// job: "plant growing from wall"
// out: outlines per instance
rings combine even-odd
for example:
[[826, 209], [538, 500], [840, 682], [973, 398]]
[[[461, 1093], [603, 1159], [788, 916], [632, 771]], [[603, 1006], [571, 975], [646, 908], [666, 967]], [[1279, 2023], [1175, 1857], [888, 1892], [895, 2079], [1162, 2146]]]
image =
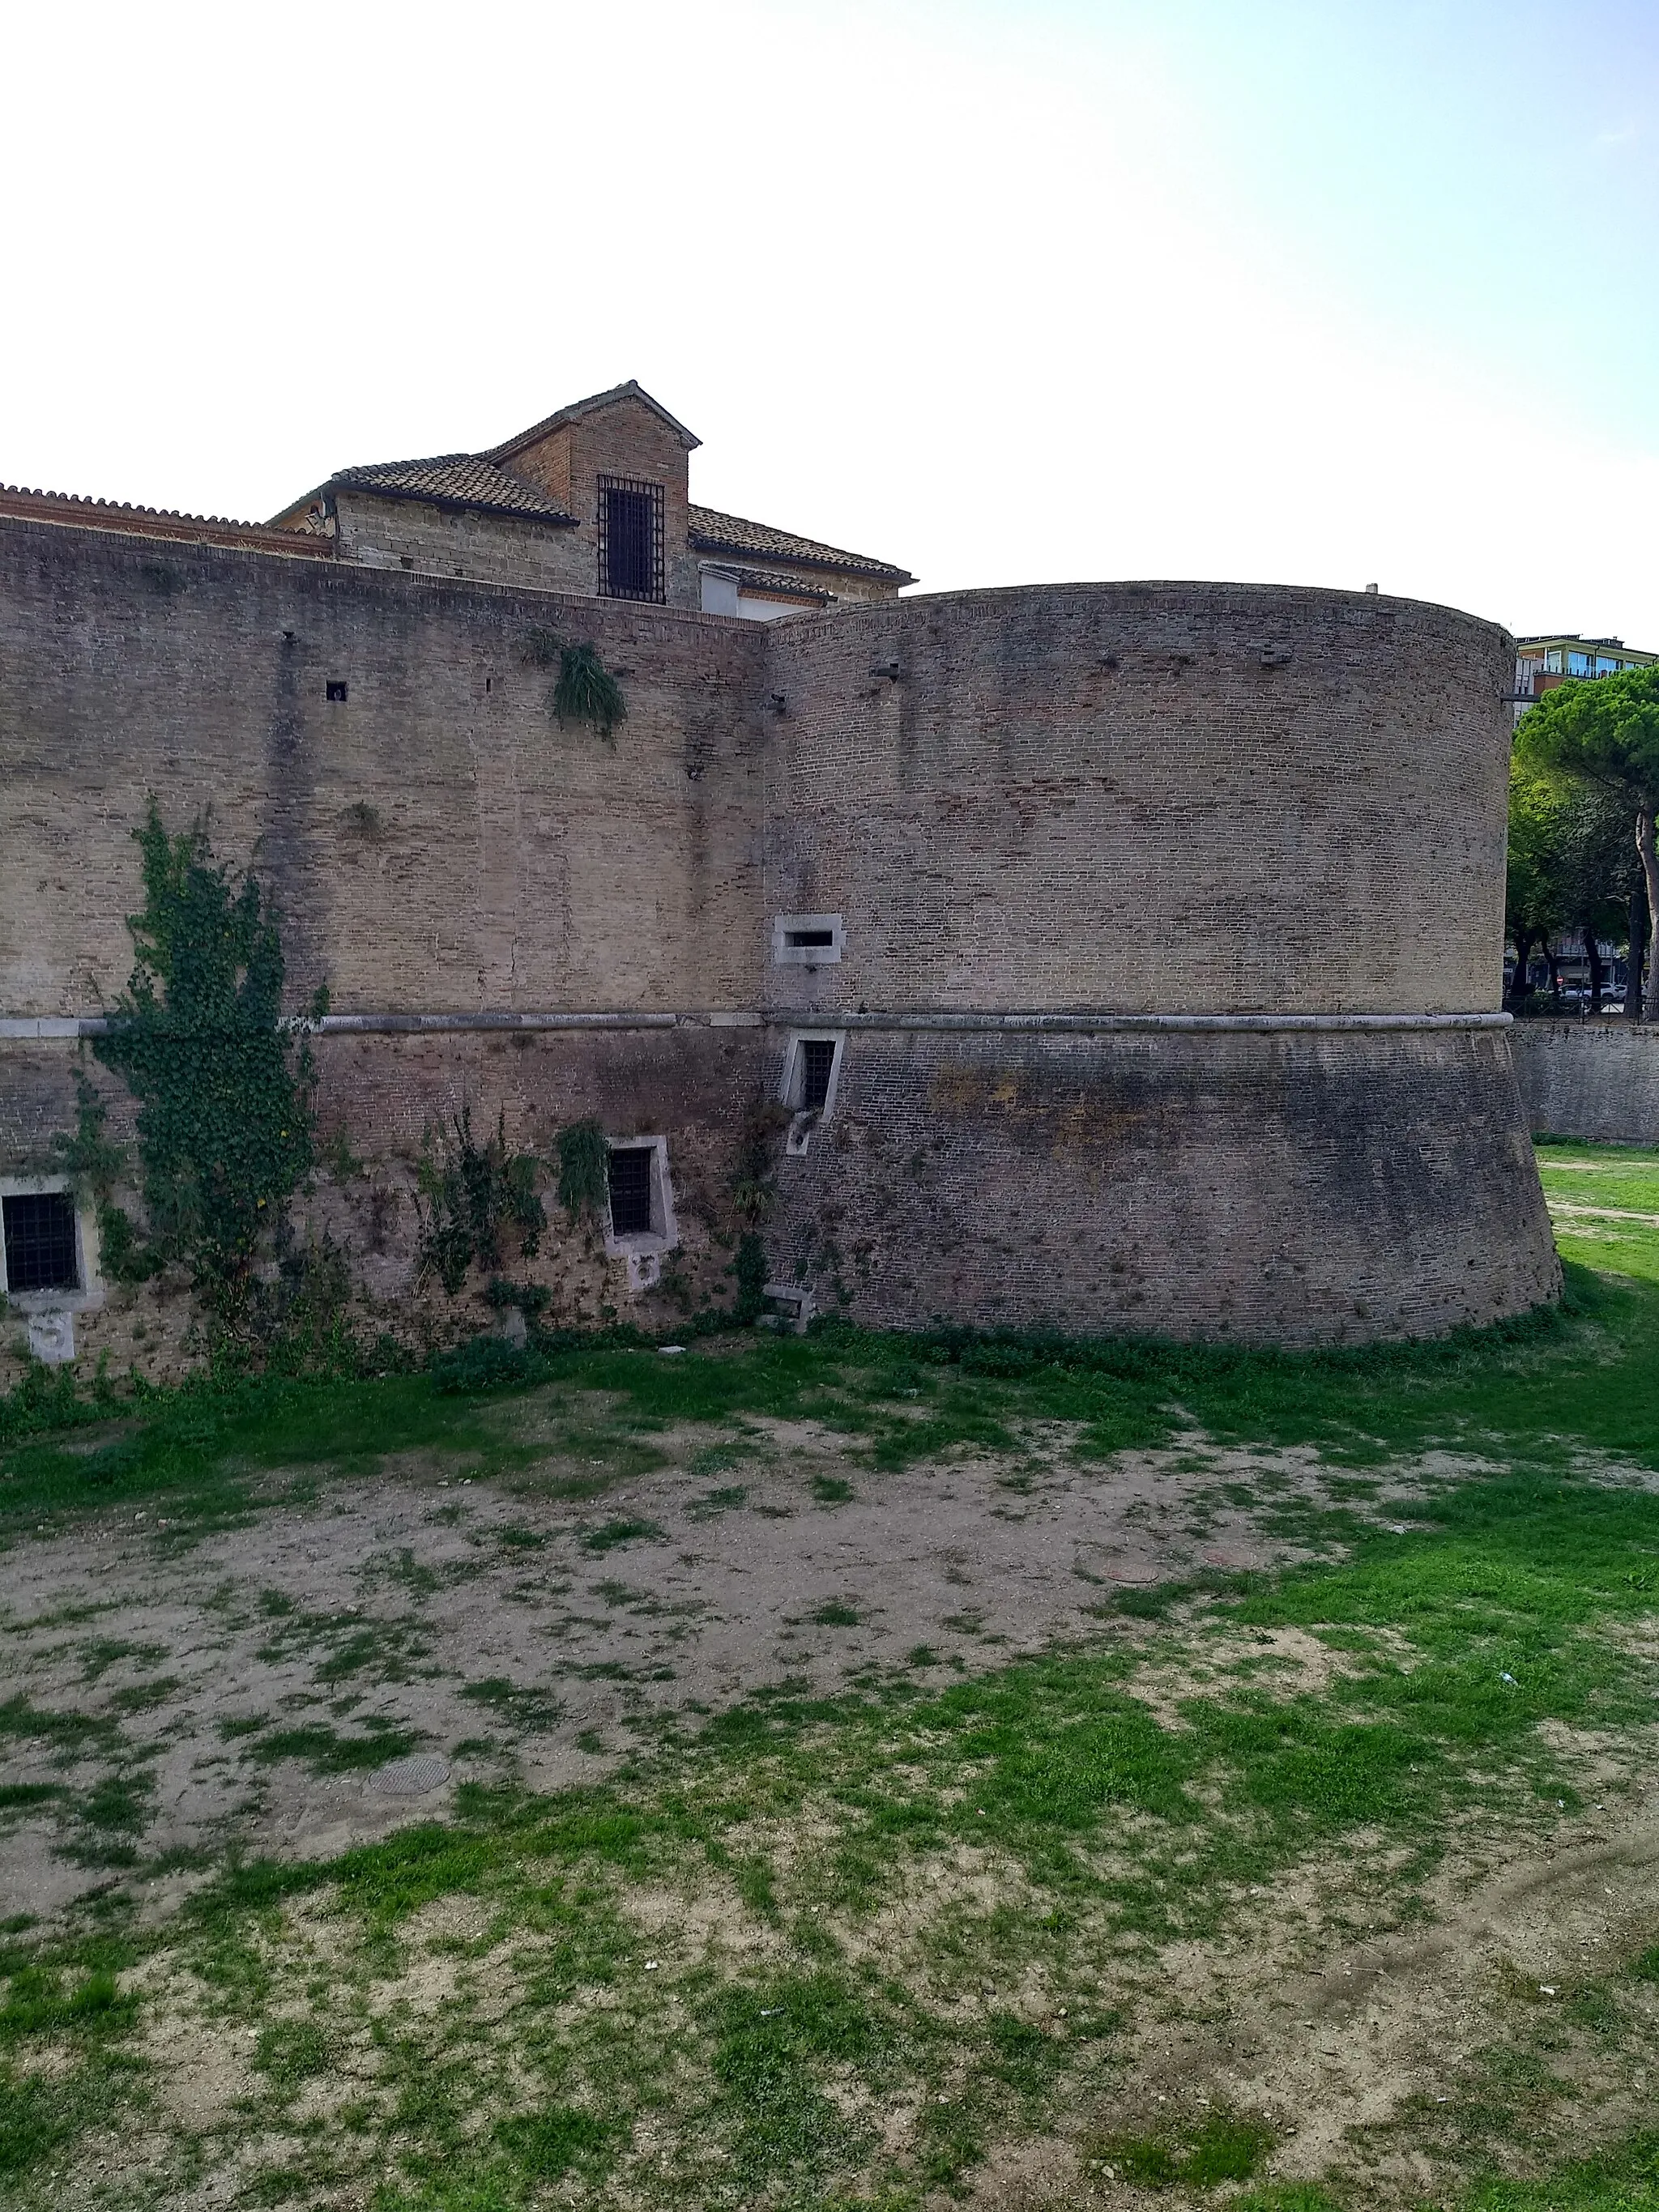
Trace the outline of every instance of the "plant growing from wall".
[[[152, 799], [144, 827], [134, 833], [141, 850], [144, 907], [128, 921], [136, 963], [110, 1031], [94, 1042], [97, 1057], [123, 1079], [138, 1102], [137, 1140], [149, 1235], [143, 1265], [179, 1261], [222, 1314], [240, 1310], [254, 1255], [280, 1234], [288, 1200], [313, 1164], [314, 1071], [308, 1048], [281, 1016], [284, 963], [276, 923], [251, 874], [236, 888], [213, 859], [202, 826], [169, 837]], [[317, 994], [311, 1018], [325, 1012], [326, 992]]]
[[558, 666], [558, 674], [549, 697], [550, 710], [562, 725], [586, 724], [608, 743], [627, 713], [626, 702], [617, 678], [605, 668], [597, 647], [591, 642], [567, 645], [550, 632], [538, 629], [527, 632], [524, 642], [525, 657], [535, 666]]
[[502, 1261], [502, 1237], [509, 1228], [516, 1233], [521, 1255], [534, 1257], [546, 1222], [539, 1194], [540, 1164], [532, 1154], [509, 1154], [505, 1142], [503, 1117], [498, 1116], [497, 1130], [481, 1146], [474, 1138], [468, 1108], [463, 1108], [438, 1149], [428, 1144], [417, 1176], [421, 1222], [417, 1243], [420, 1281], [435, 1273], [450, 1297], [459, 1292], [473, 1264], [498, 1273]]
[[499, 1313], [516, 1310], [522, 1313], [528, 1322], [536, 1323], [551, 1304], [553, 1292], [547, 1285], [531, 1283], [515, 1283], [503, 1277], [492, 1277], [483, 1293], [485, 1303]]
[[778, 1135], [791, 1118], [788, 1109], [775, 1101], [757, 1097], [750, 1104], [741, 1127], [730, 1187], [733, 1208], [742, 1226], [732, 1267], [738, 1293], [733, 1314], [739, 1322], [754, 1322], [765, 1309], [764, 1285], [768, 1270], [762, 1225], [770, 1218], [775, 1206]]
[[603, 1218], [608, 1204], [610, 1147], [599, 1121], [587, 1118], [562, 1129], [558, 1135], [558, 1197], [573, 1224], [584, 1218], [595, 1222]]
[[770, 1218], [775, 1207], [778, 1133], [792, 1120], [789, 1109], [775, 1101], [758, 1098], [751, 1102], [740, 1127], [730, 1188], [733, 1208], [746, 1231], [756, 1231]]
[[755, 1322], [766, 1310], [765, 1285], [768, 1271], [764, 1242], [758, 1231], [749, 1231], [739, 1237], [732, 1266], [737, 1293], [733, 1309], [734, 1318], [741, 1324]]
[[53, 1148], [81, 1199], [93, 1202], [98, 1228], [102, 1274], [112, 1280], [131, 1283], [144, 1280], [161, 1264], [143, 1243], [127, 1212], [114, 1201], [113, 1188], [127, 1170], [126, 1157], [122, 1148], [110, 1141], [106, 1133], [107, 1103], [78, 1066], [74, 1074], [77, 1106], [76, 1127], [73, 1135], [54, 1137]]
[[[246, 1336], [257, 1340], [267, 1372], [345, 1377], [361, 1371], [363, 1356], [350, 1325], [351, 1275], [347, 1255], [325, 1231], [300, 1246], [286, 1237], [279, 1255], [276, 1283], [252, 1285]], [[220, 1344], [216, 1364], [233, 1370], [248, 1363], [237, 1346]]]

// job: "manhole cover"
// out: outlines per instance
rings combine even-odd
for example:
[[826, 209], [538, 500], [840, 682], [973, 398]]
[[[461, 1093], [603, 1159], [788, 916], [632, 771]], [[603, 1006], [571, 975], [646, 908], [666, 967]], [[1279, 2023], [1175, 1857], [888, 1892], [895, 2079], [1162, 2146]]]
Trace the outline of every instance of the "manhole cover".
[[410, 1796], [422, 1795], [440, 1787], [450, 1778], [450, 1763], [440, 1753], [415, 1754], [393, 1760], [372, 1772], [369, 1786], [384, 1793]]

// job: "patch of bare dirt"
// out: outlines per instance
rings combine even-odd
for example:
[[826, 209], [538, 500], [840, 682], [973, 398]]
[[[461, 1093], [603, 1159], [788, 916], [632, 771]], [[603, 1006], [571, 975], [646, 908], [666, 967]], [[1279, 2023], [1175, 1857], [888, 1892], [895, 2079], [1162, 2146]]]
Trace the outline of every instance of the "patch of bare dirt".
[[[1144, 1957], [1118, 1990], [1134, 2021], [1110, 2107], [1073, 2113], [1054, 2136], [1013, 2148], [981, 2171], [973, 2200], [988, 2212], [1053, 2212], [1076, 2203], [1121, 2209], [1212, 2202], [1210, 2191], [1138, 2188], [1109, 2168], [1114, 2138], [1194, 2130], [1213, 2111], [1261, 2121], [1274, 2139], [1259, 2180], [1326, 2182], [1340, 2202], [1404, 2207], [1443, 2193], [1487, 2161], [1543, 2168], [1650, 2124], [1659, 2070], [1651, 2056], [1659, 2027], [1659, 1990], [1622, 1972], [1659, 1932], [1659, 1801], [1626, 1759], [1623, 1802], [1580, 1814], [1540, 1807], [1535, 1832], [1465, 1836], [1419, 1898], [1426, 1917], [1393, 1925], [1400, 1894], [1364, 1849], [1297, 1869], [1246, 1904], [1227, 1937]], [[1626, 2013], [1627, 2033], [1612, 2042], [1589, 2021], [1598, 1990], [1612, 1985]], [[1470, 2111], [1488, 2115], [1489, 2136], [1471, 2125]]]
[[[982, 1455], [877, 1474], [813, 1423], [755, 1422], [714, 1473], [707, 1430], [652, 1440], [675, 1461], [660, 1471], [560, 1497], [583, 1465], [562, 1460], [513, 1488], [468, 1480], [427, 1454], [363, 1482], [325, 1482], [316, 1504], [275, 1506], [187, 1546], [159, 1507], [84, 1521], [0, 1554], [0, 1637], [9, 1688], [47, 1716], [78, 1717], [94, 1729], [65, 1752], [65, 1725], [8, 1737], [0, 1781], [66, 1792], [15, 1814], [0, 1833], [0, 1915], [52, 1911], [111, 1875], [59, 1850], [100, 1777], [119, 1771], [137, 1792], [119, 1845], [144, 1853], [224, 1849], [325, 1856], [447, 1805], [455, 1783], [513, 1778], [542, 1790], [594, 1779], [665, 1718], [689, 1723], [780, 1683], [817, 1695], [900, 1668], [932, 1686], [1064, 1639], [1101, 1634], [1099, 1609], [1115, 1590], [1180, 1578], [1206, 1564], [1260, 1568], [1297, 1554], [1240, 1508], [1214, 1504], [1218, 1478], [1313, 1487], [1310, 1455], [1127, 1452], [1105, 1466], [1072, 1459], [1073, 1432], [1046, 1423], [1012, 1455]], [[376, 1728], [448, 1760], [451, 1778], [422, 1797], [386, 1790], [361, 1741]], [[1316, 1654], [1297, 1646], [1297, 1679], [1311, 1680]]]

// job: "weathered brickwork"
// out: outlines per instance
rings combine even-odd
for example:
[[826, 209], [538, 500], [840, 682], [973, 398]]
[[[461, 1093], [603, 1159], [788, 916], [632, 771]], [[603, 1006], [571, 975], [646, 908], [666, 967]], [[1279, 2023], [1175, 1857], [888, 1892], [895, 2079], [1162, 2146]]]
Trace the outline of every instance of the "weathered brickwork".
[[[682, 1029], [647, 1031], [356, 1036], [335, 1033], [317, 1037], [319, 1147], [330, 1161], [343, 1152], [356, 1164], [321, 1168], [294, 1208], [297, 1243], [327, 1236], [349, 1254], [362, 1296], [360, 1323], [420, 1346], [440, 1346], [476, 1332], [492, 1319], [474, 1292], [453, 1297], [420, 1269], [421, 1162], [441, 1158], [465, 1115], [477, 1141], [500, 1128], [508, 1149], [553, 1161], [560, 1129], [593, 1117], [615, 1138], [665, 1137], [679, 1241], [654, 1291], [642, 1298], [630, 1293], [624, 1262], [605, 1254], [602, 1225], [570, 1222], [550, 1188], [544, 1200], [549, 1225], [533, 1257], [503, 1249], [503, 1273], [546, 1293], [552, 1321], [593, 1326], [624, 1315], [669, 1325], [701, 1306], [731, 1303], [737, 1224], [730, 1200], [736, 1143], [769, 1073], [769, 1051], [759, 1029]], [[109, 1103], [108, 1134], [130, 1149], [135, 1132], [132, 1101], [84, 1048], [58, 1041], [0, 1048], [0, 1174], [52, 1170], [52, 1135], [73, 1125], [77, 1066]], [[114, 1293], [76, 1321], [79, 1357], [159, 1376], [179, 1363], [191, 1316], [176, 1285], [164, 1281]], [[0, 1337], [0, 1388], [13, 1379], [21, 1363], [14, 1347]], [[139, 1195], [129, 1184], [115, 1195], [131, 1207]]]
[[1446, 610], [1362, 594], [1202, 584], [1021, 589], [914, 600], [790, 623], [772, 640], [772, 686], [786, 696], [787, 738], [769, 798], [769, 893], [782, 909], [845, 912], [848, 933], [841, 967], [781, 978], [794, 1001], [996, 1009], [1316, 1012], [1468, 1011], [1496, 1006], [1501, 979], [1508, 648], [1498, 629]]
[[[733, 1176], [744, 1120], [779, 1091], [791, 1024], [848, 1030], [834, 1109], [797, 1156], [778, 1139], [770, 1271], [877, 1325], [965, 1321], [1313, 1341], [1425, 1333], [1516, 1310], [1554, 1293], [1556, 1268], [1504, 1034], [1496, 1030], [907, 1030], [945, 1015], [1432, 1016], [1494, 1008], [1499, 983], [1508, 641], [1495, 628], [1443, 610], [1363, 595], [1200, 585], [1066, 586], [888, 602], [769, 627], [571, 593], [0, 520], [0, 1016], [94, 1016], [125, 981], [139, 883], [131, 831], [153, 795], [171, 826], [204, 817], [222, 860], [257, 869], [281, 908], [295, 1005], [326, 981], [337, 1016], [674, 1016], [670, 1026], [321, 1036], [321, 1118], [368, 1170], [320, 1177], [301, 1225], [345, 1243], [373, 1299], [435, 1339], [483, 1316], [415, 1287], [413, 1163], [459, 1112], [550, 1159], [560, 1128], [592, 1114], [612, 1136], [667, 1137], [682, 1235], [670, 1282], [627, 1308], [655, 1322], [731, 1289]], [[0, 1174], [40, 1164], [72, 1115], [73, 1043], [0, 1038]], [[629, 715], [610, 743], [551, 716], [551, 640], [592, 640], [623, 685]], [[555, 1224], [536, 1277], [572, 1318], [620, 1310], [630, 1297], [623, 1262]], [[775, 916], [840, 915], [843, 957], [815, 967], [772, 959]]]
[[343, 491], [336, 495], [337, 553], [341, 561], [453, 579], [461, 577], [525, 588], [586, 594], [592, 592], [595, 554], [577, 532], [471, 510], [448, 508], [419, 501], [375, 499]]
[[[131, 959], [124, 920], [138, 900], [137, 856], [131, 834], [152, 795], [173, 825], [204, 815], [222, 856], [256, 865], [279, 902], [296, 994], [328, 981], [337, 1009], [419, 1012], [747, 1005], [754, 998], [761, 889], [758, 842], [765, 638], [760, 628], [591, 599], [569, 601], [185, 547], [158, 553], [117, 538], [0, 526], [0, 723], [7, 804], [0, 816], [0, 1010], [9, 1015], [92, 1013], [125, 981]], [[556, 671], [526, 657], [537, 635], [593, 640], [623, 676], [629, 714], [611, 743], [555, 721], [548, 706]]]
[[890, 1326], [953, 1319], [1091, 1333], [1128, 1330], [1304, 1342], [1426, 1334], [1510, 1313], [1557, 1295], [1559, 1285], [1504, 1038], [1496, 1032], [1035, 1036], [872, 1033], [849, 1039], [834, 1118], [781, 1168], [782, 1272], [810, 1286], [821, 1307]]
[[1511, 1032], [1513, 1053], [1524, 1109], [1534, 1133], [1644, 1146], [1659, 1146], [1659, 1029], [1614, 1020], [1528, 1020], [1516, 1024]]
[[700, 605], [696, 571], [688, 544], [688, 445], [644, 399], [629, 399], [566, 421], [544, 439], [516, 449], [510, 457], [513, 471], [538, 486], [578, 519], [579, 530], [568, 533], [586, 565], [582, 590], [599, 590], [599, 540], [595, 489], [600, 476], [659, 484], [664, 495], [665, 586], [667, 604], [691, 610]]

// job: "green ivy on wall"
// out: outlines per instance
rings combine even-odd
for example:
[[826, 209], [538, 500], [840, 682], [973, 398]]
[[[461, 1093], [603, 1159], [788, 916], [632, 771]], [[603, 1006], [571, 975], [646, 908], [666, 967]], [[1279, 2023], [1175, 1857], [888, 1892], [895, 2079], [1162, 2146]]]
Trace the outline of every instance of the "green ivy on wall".
[[764, 1285], [768, 1270], [762, 1227], [775, 1210], [779, 1133], [792, 1118], [787, 1109], [775, 1100], [758, 1097], [750, 1103], [741, 1127], [731, 1184], [732, 1206], [743, 1225], [733, 1263], [737, 1294], [733, 1314], [740, 1323], [755, 1321], [765, 1309]]
[[139, 1237], [130, 1216], [113, 1199], [114, 1186], [127, 1170], [125, 1153], [106, 1136], [107, 1103], [79, 1066], [73, 1072], [78, 1109], [74, 1135], [56, 1135], [52, 1148], [83, 1201], [89, 1199], [94, 1204], [99, 1234], [100, 1272], [109, 1279], [129, 1283], [144, 1280], [161, 1265]]
[[[127, 921], [137, 958], [110, 1031], [94, 1042], [96, 1056], [125, 1080], [138, 1103], [137, 1128], [149, 1241], [141, 1256], [128, 1235], [124, 1259], [130, 1270], [177, 1261], [187, 1265], [198, 1288], [234, 1304], [256, 1254], [279, 1238], [289, 1199], [313, 1164], [314, 1071], [308, 1048], [281, 1019], [284, 965], [276, 921], [251, 874], [236, 888], [213, 858], [202, 825], [169, 837], [152, 799], [145, 826], [134, 833], [142, 854], [143, 910]], [[325, 1012], [326, 993], [319, 992], [311, 1018]]]

